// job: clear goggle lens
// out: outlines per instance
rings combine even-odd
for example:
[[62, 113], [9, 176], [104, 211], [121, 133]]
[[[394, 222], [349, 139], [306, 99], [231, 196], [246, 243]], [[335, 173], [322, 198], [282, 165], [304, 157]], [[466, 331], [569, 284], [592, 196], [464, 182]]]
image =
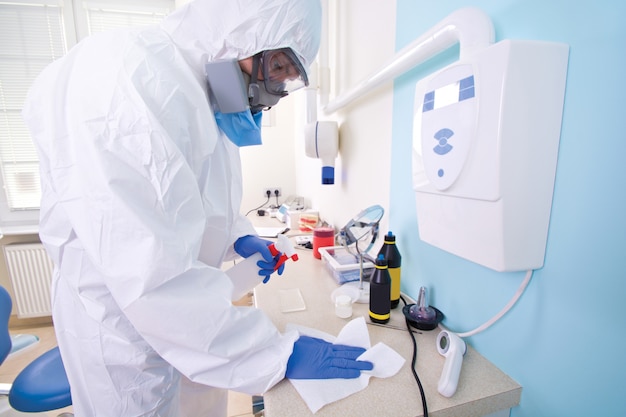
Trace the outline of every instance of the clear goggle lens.
[[305, 71], [300, 62], [290, 48], [282, 48], [284, 49], [271, 50], [262, 52], [261, 58], [263, 79], [264, 79], [265, 89], [271, 94], [284, 96], [298, 89], [308, 85], [308, 79]]

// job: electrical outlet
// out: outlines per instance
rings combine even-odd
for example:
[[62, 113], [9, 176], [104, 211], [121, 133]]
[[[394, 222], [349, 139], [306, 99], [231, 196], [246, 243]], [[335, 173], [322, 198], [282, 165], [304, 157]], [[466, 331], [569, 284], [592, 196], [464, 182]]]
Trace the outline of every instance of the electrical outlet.
[[268, 192], [270, 193], [269, 197], [271, 198], [276, 197], [280, 197], [282, 193], [281, 192], [281, 188], [279, 187], [268, 187], [263, 190], [263, 196], [266, 197], [268, 196]]

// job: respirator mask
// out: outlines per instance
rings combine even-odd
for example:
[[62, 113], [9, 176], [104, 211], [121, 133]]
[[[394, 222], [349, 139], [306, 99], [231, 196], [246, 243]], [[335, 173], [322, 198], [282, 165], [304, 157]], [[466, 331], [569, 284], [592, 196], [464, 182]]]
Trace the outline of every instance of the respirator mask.
[[232, 142], [238, 146], [247, 146], [261, 144], [260, 128], [261, 124], [262, 110], [267, 110], [276, 104], [281, 98], [302, 87], [308, 85], [308, 79], [303, 67], [291, 49], [285, 48], [276, 50], [264, 51], [253, 56], [252, 76], [241, 71], [237, 60], [221, 60], [210, 62], [205, 65], [205, 73], [209, 88], [210, 99], [214, 106], [216, 123]]
[[[245, 82], [248, 86], [248, 95], [250, 107], [253, 114], [262, 110], [266, 110], [277, 104], [279, 100], [292, 92], [309, 84], [306, 72], [299, 60], [290, 48], [263, 51], [253, 56], [252, 75], [243, 74]], [[259, 80], [259, 73], [263, 77]]]

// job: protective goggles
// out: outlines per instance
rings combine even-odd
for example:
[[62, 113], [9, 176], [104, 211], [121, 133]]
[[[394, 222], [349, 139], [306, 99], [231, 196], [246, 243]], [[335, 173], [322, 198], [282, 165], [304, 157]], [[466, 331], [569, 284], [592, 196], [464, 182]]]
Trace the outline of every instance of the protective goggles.
[[268, 93], [282, 97], [287, 95], [292, 92], [309, 84], [306, 72], [299, 60], [290, 48], [284, 48], [280, 49], [262, 51], [254, 56], [252, 74], [257, 75], [260, 66], [261, 72], [265, 89]]

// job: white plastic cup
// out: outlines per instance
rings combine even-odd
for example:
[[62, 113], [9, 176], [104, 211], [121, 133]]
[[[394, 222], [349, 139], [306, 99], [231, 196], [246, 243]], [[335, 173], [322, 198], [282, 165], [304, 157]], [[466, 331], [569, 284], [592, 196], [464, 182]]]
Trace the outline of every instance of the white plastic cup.
[[350, 296], [346, 295], [338, 295], [335, 299], [335, 313], [338, 317], [343, 318], [348, 318], [352, 316], [352, 300]]

